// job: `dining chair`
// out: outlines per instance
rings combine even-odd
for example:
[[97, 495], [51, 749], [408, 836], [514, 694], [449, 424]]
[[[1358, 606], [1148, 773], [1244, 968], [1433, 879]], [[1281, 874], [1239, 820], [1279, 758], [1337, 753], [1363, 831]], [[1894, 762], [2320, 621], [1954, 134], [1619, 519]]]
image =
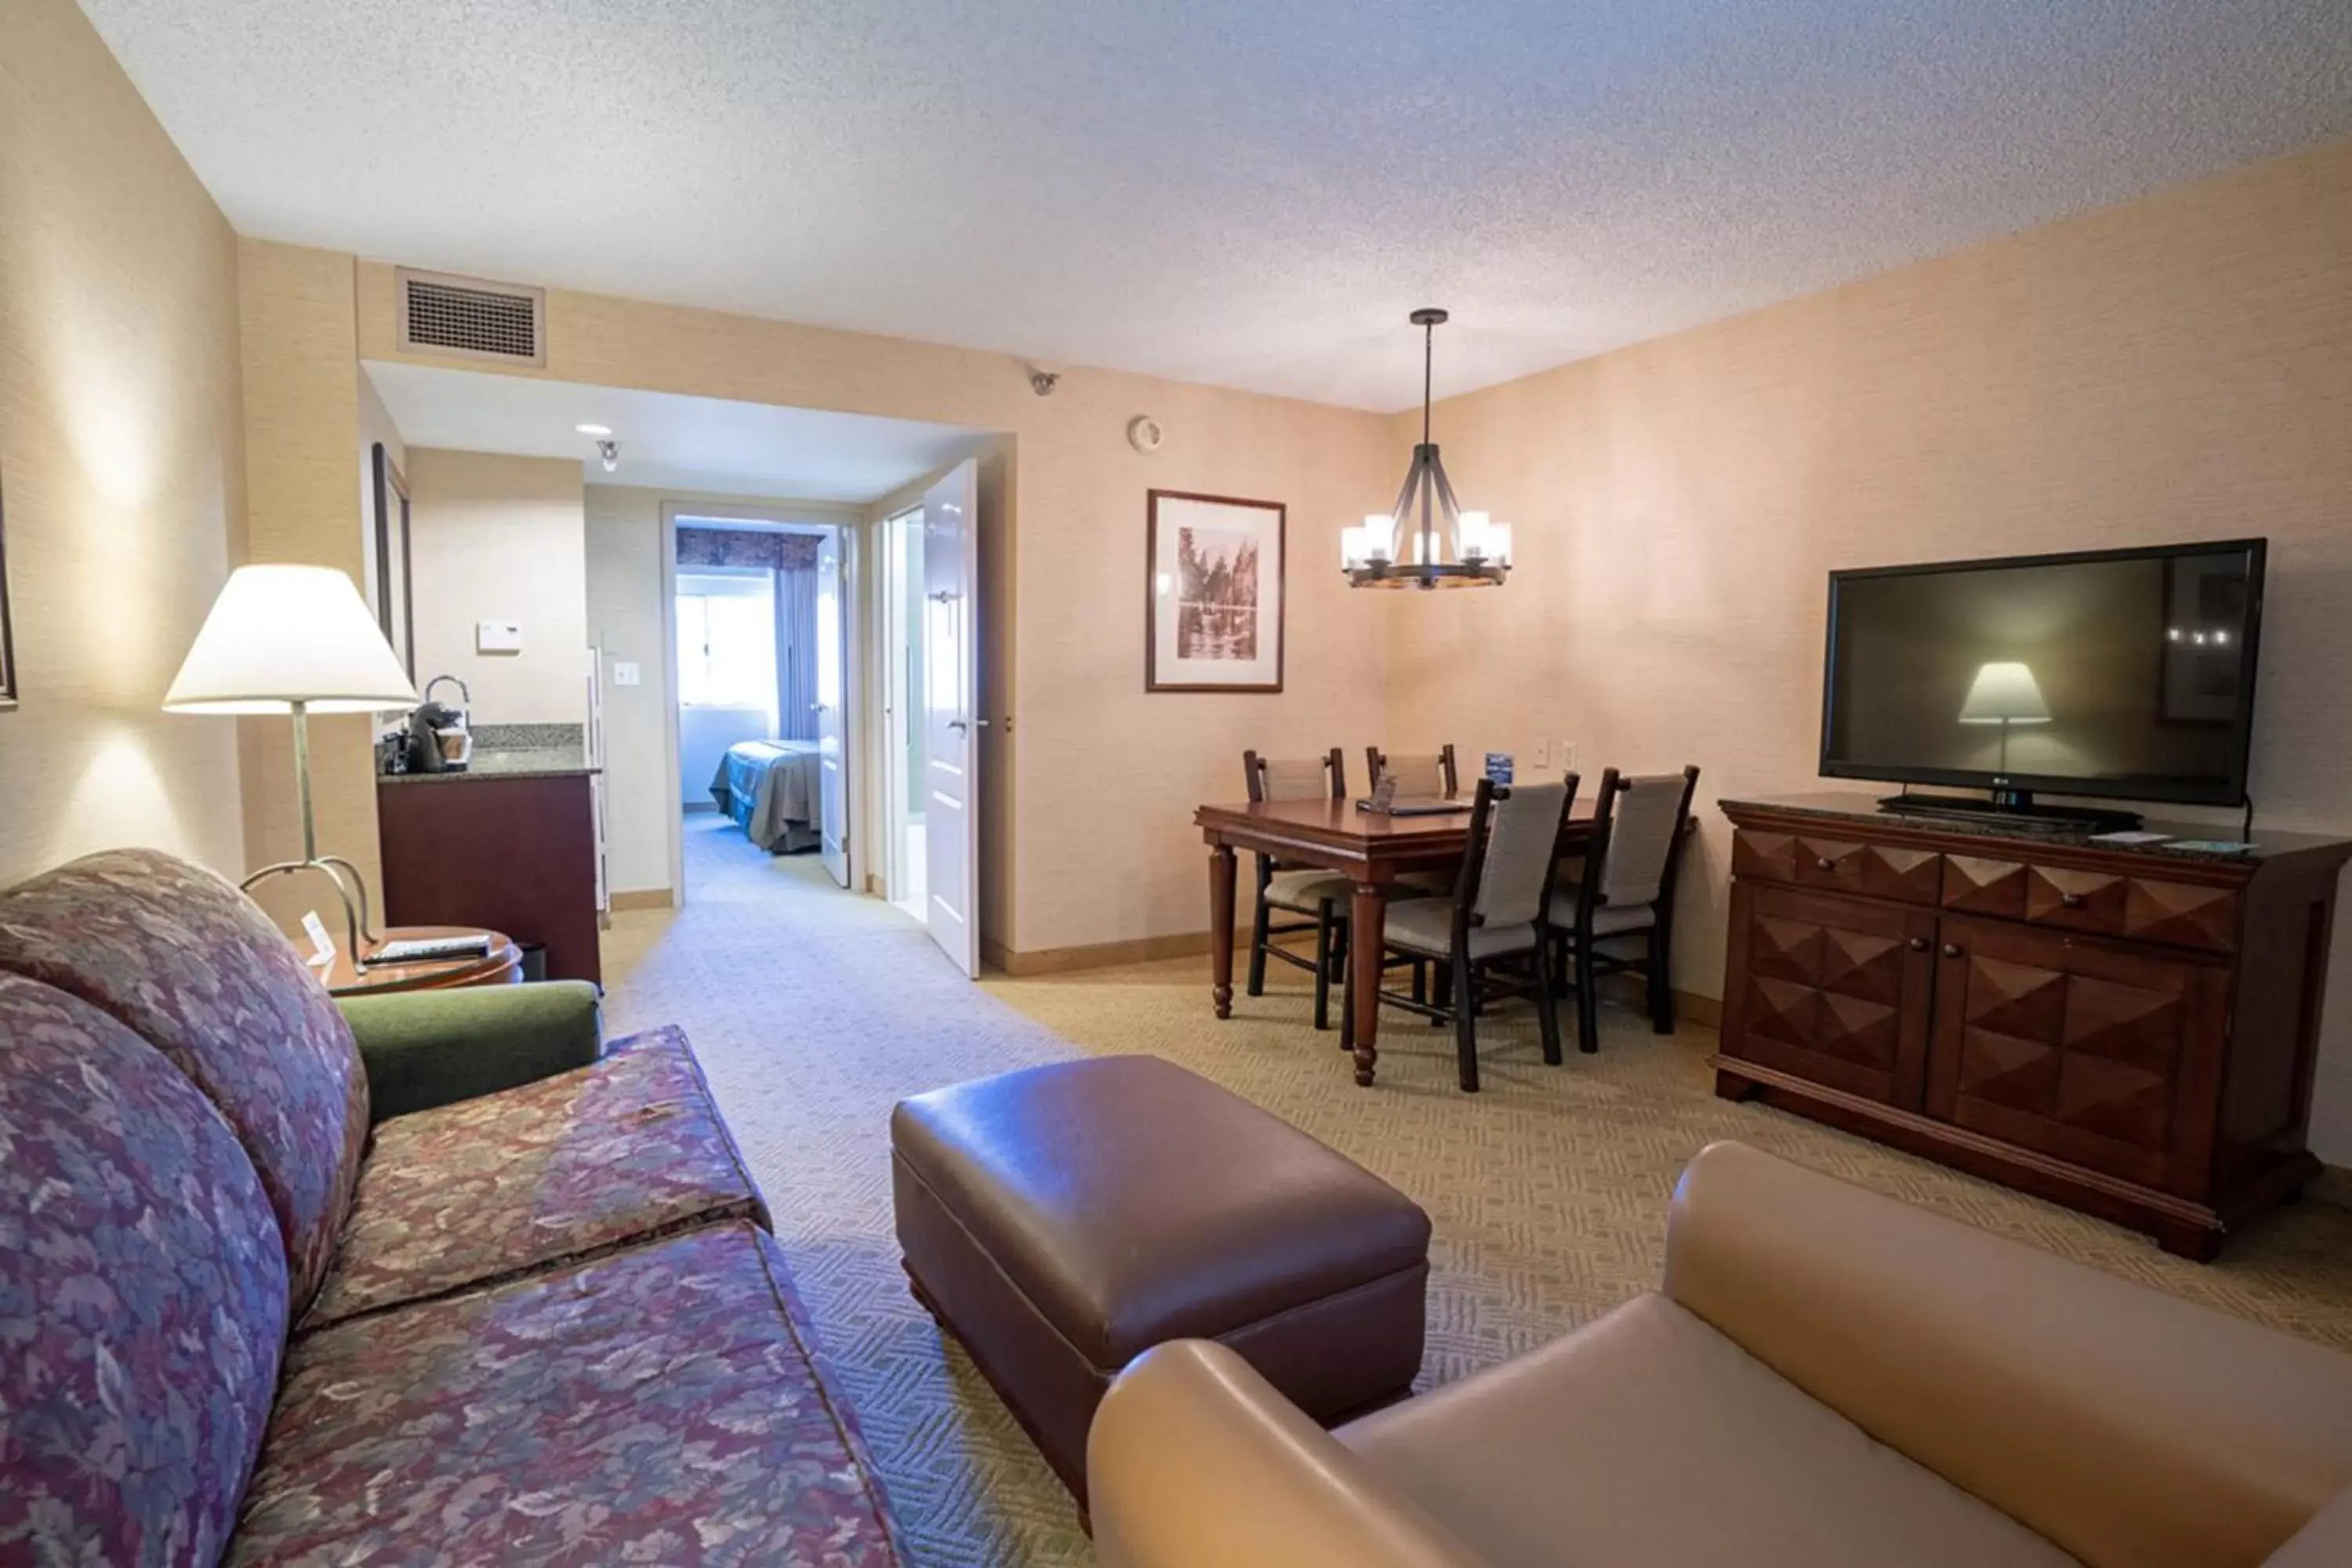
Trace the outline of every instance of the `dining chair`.
[[1441, 796], [1450, 798], [1459, 794], [1454, 747], [1450, 742], [1434, 752], [1391, 757], [1376, 746], [1368, 746], [1366, 752], [1369, 773], [1369, 788], [1377, 791], [1385, 776], [1393, 771], [1399, 781], [1399, 793], [1411, 796]]
[[[1365, 748], [1370, 789], [1377, 792], [1383, 778], [1393, 772], [1399, 782], [1399, 794], [1409, 796], [1454, 798], [1459, 795], [1454, 746], [1447, 742], [1435, 752], [1391, 757], [1374, 745]], [[1400, 877], [1396, 890], [1408, 896], [1449, 896], [1454, 882], [1453, 871], [1411, 871]], [[1413, 964], [1416, 999], [1425, 993], [1421, 962]]]
[[1380, 1001], [1454, 1026], [1460, 1088], [1469, 1093], [1480, 1089], [1475, 1027], [1479, 1015], [1494, 999], [1511, 994], [1528, 994], [1536, 1005], [1544, 1061], [1556, 1066], [1563, 1059], [1544, 924], [1548, 895], [1557, 874], [1560, 839], [1580, 781], [1572, 772], [1559, 784], [1531, 783], [1501, 787], [1482, 777], [1475, 785], [1465, 856], [1451, 898], [1414, 900], [1391, 906], [1385, 918], [1383, 944], [1408, 956], [1439, 961], [1452, 985], [1433, 1000], [1382, 990]]
[[[1328, 1029], [1329, 986], [1344, 960], [1346, 917], [1353, 889], [1348, 877], [1320, 868], [1282, 867], [1272, 855], [1256, 855], [1256, 892], [1245, 994], [1263, 995], [1266, 960], [1271, 957], [1315, 973], [1314, 1027]], [[1248, 799], [1254, 803], [1328, 798], [1342, 801], [1347, 794], [1342, 749], [1335, 746], [1318, 758], [1291, 760], [1269, 759], [1250, 749], [1244, 752]], [[1309, 931], [1316, 933], [1316, 955], [1311, 961], [1278, 944], [1276, 938]], [[1313, 917], [1308, 921], [1275, 923], [1275, 910]]]
[[[1591, 847], [1576, 880], [1555, 882], [1549, 911], [1555, 983], [1576, 992], [1580, 1052], [1598, 1051], [1597, 978], [1612, 973], [1641, 972], [1647, 981], [1647, 1011], [1655, 1033], [1672, 1034], [1675, 1023], [1670, 957], [1675, 889], [1699, 768], [1691, 764], [1678, 773], [1622, 777], [1614, 768], [1604, 771], [1596, 801]], [[1643, 944], [1639, 953], [1609, 951], [1603, 946], [1636, 939]]]

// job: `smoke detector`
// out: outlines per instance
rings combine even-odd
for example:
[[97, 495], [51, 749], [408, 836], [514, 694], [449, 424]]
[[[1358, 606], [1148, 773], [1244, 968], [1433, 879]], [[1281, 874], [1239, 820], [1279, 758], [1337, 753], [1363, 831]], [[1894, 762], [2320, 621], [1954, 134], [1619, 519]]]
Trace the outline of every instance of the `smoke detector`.
[[1139, 415], [1130, 420], [1127, 427], [1127, 437], [1131, 446], [1139, 453], [1150, 454], [1160, 449], [1165, 438], [1164, 429], [1158, 420], [1147, 415]]

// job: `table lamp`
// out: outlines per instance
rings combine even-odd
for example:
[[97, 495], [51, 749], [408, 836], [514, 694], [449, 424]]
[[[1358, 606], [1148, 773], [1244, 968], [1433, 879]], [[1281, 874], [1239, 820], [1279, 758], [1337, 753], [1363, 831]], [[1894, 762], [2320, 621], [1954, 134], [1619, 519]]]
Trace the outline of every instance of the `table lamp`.
[[273, 876], [320, 871], [333, 882], [343, 905], [351, 954], [358, 961], [362, 933], [373, 940], [364, 881], [348, 859], [319, 855], [313, 814], [307, 721], [309, 713], [373, 712], [416, 706], [421, 700], [348, 574], [330, 567], [263, 563], [238, 568], [226, 581], [162, 704], [165, 711], [206, 714], [291, 714], [302, 835], [303, 858], [264, 866], [239, 884], [247, 889]]
[[1965, 724], [1998, 724], [2001, 726], [1999, 772], [2007, 773], [2007, 740], [2011, 725], [2047, 723], [2052, 716], [2029, 666], [2019, 661], [1996, 661], [1979, 666], [1957, 721]]

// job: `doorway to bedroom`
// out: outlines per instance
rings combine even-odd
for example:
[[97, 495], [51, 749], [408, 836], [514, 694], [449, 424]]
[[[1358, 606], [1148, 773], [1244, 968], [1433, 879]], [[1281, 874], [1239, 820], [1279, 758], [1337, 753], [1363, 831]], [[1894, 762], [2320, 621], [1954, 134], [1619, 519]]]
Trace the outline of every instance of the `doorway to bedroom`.
[[844, 525], [677, 506], [667, 519], [672, 587], [667, 605], [675, 639], [677, 786], [682, 816], [724, 813], [761, 848], [778, 855], [814, 854], [835, 887], [850, 886], [847, 801], [850, 781], [846, 729]]

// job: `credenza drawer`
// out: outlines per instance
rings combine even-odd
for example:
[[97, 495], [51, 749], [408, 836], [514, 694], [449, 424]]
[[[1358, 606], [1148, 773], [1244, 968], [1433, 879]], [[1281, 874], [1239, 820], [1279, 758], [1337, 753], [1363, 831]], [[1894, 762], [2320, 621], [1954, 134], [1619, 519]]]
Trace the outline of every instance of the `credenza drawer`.
[[1859, 841], [1825, 835], [1774, 833], [1742, 828], [1734, 834], [1733, 874], [1746, 878], [1827, 891], [1844, 891], [1929, 906], [1938, 902], [1941, 856], [1936, 851]]
[[2235, 949], [2241, 896], [2231, 889], [2011, 859], [1949, 855], [1944, 858], [1941, 905], [1958, 912], [2019, 920], [2050, 927], [2225, 952]]

